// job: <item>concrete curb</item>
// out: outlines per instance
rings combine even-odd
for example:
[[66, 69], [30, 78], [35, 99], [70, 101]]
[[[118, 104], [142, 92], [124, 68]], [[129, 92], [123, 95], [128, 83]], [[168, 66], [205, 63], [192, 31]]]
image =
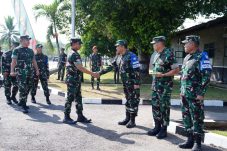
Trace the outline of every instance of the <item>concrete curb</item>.
[[[93, 98], [83, 98], [83, 103], [86, 104], [110, 104], [115, 105], [113, 104], [120, 105], [125, 104], [126, 100], [125, 98], [121, 99], [111, 99]], [[227, 106], [227, 102], [225, 102], [221, 100], [205, 100], [204, 103], [205, 106], [220, 107]], [[52, 94], [64, 97], [66, 98], [67, 97], [67, 93], [59, 90], [58, 89], [49, 87], [50, 94]], [[180, 106], [181, 104], [181, 100], [179, 99], [171, 99], [171, 106]], [[140, 104], [143, 105], [151, 105], [151, 100], [141, 99], [140, 100]], [[39, 84], [38, 89], [43, 90]]]
[[[203, 137], [203, 143], [207, 145], [212, 145], [223, 148], [227, 149], [227, 137], [223, 136], [213, 133], [207, 132], [209, 133], [205, 133]], [[169, 133], [178, 134], [184, 136], [186, 136], [186, 134], [184, 130], [184, 127], [180, 124], [176, 122], [171, 121], [167, 129], [167, 130]]]

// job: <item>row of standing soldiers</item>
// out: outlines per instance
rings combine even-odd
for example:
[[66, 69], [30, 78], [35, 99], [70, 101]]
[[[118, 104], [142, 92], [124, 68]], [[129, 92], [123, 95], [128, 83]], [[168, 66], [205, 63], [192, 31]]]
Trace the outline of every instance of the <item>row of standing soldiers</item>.
[[[63, 122], [67, 124], [74, 124], [77, 122], [91, 123], [91, 119], [87, 119], [83, 114], [83, 108], [81, 90], [81, 73], [85, 73], [89, 74], [95, 78], [98, 78], [102, 75], [113, 70], [116, 65], [120, 68], [119, 69], [126, 99], [126, 115], [124, 120], [117, 123], [120, 125], [126, 125], [127, 128], [132, 128], [136, 126], [135, 119], [137, 115], [140, 98], [140, 65], [137, 56], [128, 50], [126, 40], [118, 40], [115, 45], [116, 47], [117, 53], [121, 55], [120, 64], [116, 64], [116, 60], [108, 67], [98, 72], [93, 72], [83, 67], [81, 58], [78, 52], [80, 50], [82, 42], [81, 39], [76, 38], [72, 38], [70, 42], [72, 49], [68, 55], [66, 66], [66, 71], [67, 97], [65, 105], [64, 116]], [[181, 42], [185, 44], [185, 52], [188, 54], [184, 60], [181, 71], [181, 81], [182, 115], [185, 128], [188, 135], [186, 141], [178, 146], [181, 148], [192, 148], [192, 150], [201, 150], [201, 141], [203, 133], [204, 108], [203, 101], [207, 86], [209, 82], [212, 68], [210, 64], [208, 55], [206, 53], [199, 50], [199, 37], [194, 35], [186, 36], [186, 39]], [[152, 62], [153, 67], [152, 102], [152, 106], [153, 118], [156, 126], [148, 132], [148, 135], [155, 136], [159, 139], [167, 138], [167, 126], [169, 125], [170, 117], [170, 101], [173, 84], [173, 76], [179, 73], [179, 67], [177, 63], [172, 50], [165, 47], [166, 38], [164, 36], [154, 37], [152, 42], [151, 42], [156, 53]], [[35, 76], [41, 77], [42, 73], [42, 67], [37, 66], [36, 58], [32, 50], [28, 48], [30, 37], [28, 36], [21, 36], [21, 46], [14, 49], [12, 53], [12, 59], [10, 71], [10, 77], [17, 77], [20, 95], [19, 96], [19, 105], [22, 106], [22, 110], [24, 113], [28, 113], [28, 108], [26, 104], [30, 86]], [[76, 111], [78, 115], [77, 121], [75, 121], [70, 117], [72, 101], [76, 101]], [[49, 79], [49, 74], [46, 74], [45, 78]], [[46, 92], [47, 99], [49, 98], [49, 93]], [[42, 61], [46, 64], [48, 62]]]
[[[40, 80], [46, 99], [47, 104], [51, 104], [49, 97], [50, 96], [48, 88], [49, 70], [48, 61], [48, 57], [41, 52], [43, 47], [40, 43], [36, 45], [36, 53], [35, 55], [32, 49], [28, 48], [30, 37], [28, 36], [20, 36], [21, 45], [17, 42], [13, 42], [10, 50], [5, 52], [2, 56], [2, 71], [4, 80], [3, 81], [4, 85], [7, 104], [11, 105], [12, 101], [19, 106], [21, 106], [24, 113], [27, 113], [29, 108], [26, 104], [28, 95], [30, 92], [31, 96], [31, 103], [37, 103], [35, 98], [39, 80]], [[20, 94], [19, 95], [19, 102], [17, 101], [16, 96], [19, 90]]]

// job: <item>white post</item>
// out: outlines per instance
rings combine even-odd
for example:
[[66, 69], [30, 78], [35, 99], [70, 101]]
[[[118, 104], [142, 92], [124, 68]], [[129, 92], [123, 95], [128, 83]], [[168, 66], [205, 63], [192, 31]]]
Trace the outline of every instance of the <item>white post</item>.
[[71, 0], [72, 3], [71, 4], [72, 9], [71, 22], [71, 37], [75, 37], [75, 8], [76, 0]]

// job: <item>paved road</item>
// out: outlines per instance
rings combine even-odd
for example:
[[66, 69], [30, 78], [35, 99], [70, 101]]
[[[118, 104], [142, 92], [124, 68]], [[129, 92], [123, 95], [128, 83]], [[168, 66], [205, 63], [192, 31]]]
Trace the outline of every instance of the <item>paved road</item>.
[[[65, 99], [63, 97], [55, 96], [51, 96], [51, 99], [54, 105], [48, 106], [46, 104], [42, 93], [39, 90], [37, 100], [39, 104], [31, 104], [29, 99], [30, 111], [28, 115], [21, 113], [16, 105], [9, 106], [5, 103], [2, 88], [0, 90], [0, 118], [1, 116], [0, 125], [0, 151], [10, 151], [14, 150], [27, 151], [68, 151], [72, 150], [89, 151], [164, 151], [180, 151], [180, 149], [175, 145], [183, 141], [181, 136], [169, 134], [168, 138], [164, 140], [158, 140], [154, 137], [150, 137], [146, 135], [149, 128], [152, 127], [152, 123], [151, 106], [140, 106], [139, 115], [136, 120], [138, 126], [133, 129], [128, 129], [122, 126], [118, 126], [117, 122], [122, 119], [124, 112], [124, 106], [120, 105], [84, 105], [85, 115], [93, 119], [93, 124], [78, 124], [73, 126], [62, 124], [64, 103]], [[204, 150], [209, 151], [216, 151], [223, 150], [205, 145]], [[76, 119], [76, 114], [72, 114], [72, 118]], [[177, 111], [173, 110], [173, 117]], [[75, 108], [73, 108], [72, 113], [75, 113]]]

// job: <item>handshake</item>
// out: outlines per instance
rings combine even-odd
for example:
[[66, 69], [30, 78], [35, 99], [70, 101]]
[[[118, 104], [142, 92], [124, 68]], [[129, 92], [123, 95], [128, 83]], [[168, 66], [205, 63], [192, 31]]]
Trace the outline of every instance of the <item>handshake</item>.
[[91, 75], [92, 76], [96, 78], [99, 78], [100, 77], [100, 73], [98, 72], [92, 72]]

